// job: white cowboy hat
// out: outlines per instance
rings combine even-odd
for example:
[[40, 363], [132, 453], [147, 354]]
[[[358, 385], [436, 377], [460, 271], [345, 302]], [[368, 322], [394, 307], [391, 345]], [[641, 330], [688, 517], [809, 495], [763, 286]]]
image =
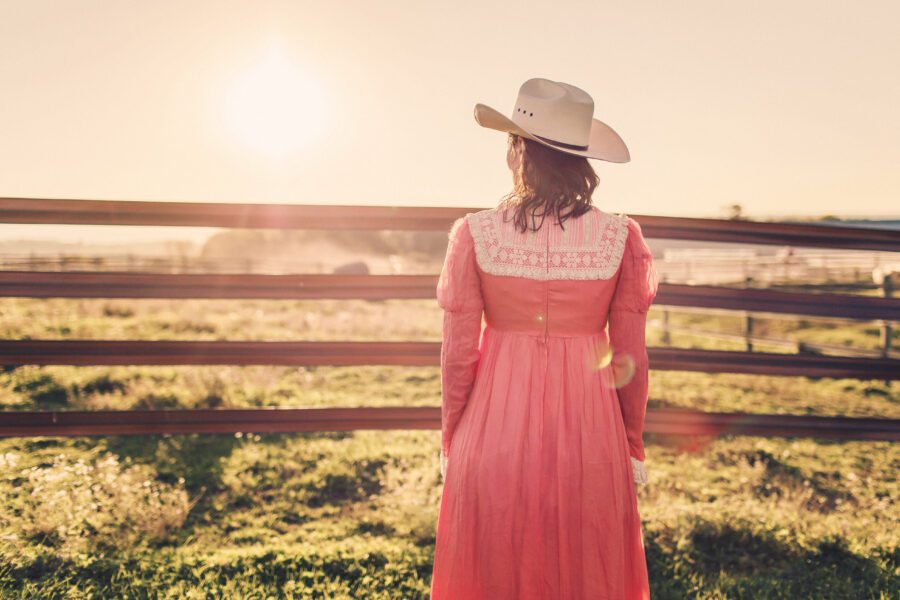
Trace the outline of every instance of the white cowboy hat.
[[630, 154], [622, 138], [610, 127], [598, 119], [593, 118], [594, 102], [589, 94], [575, 86], [542, 78], [532, 78], [521, 85], [511, 120], [495, 109], [480, 103], [475, 105], [474, 114], [476, 120], [481, 126], [526, 137], [547, 146], [566, 153], [617, 163], [624, 163], [630, 161]]

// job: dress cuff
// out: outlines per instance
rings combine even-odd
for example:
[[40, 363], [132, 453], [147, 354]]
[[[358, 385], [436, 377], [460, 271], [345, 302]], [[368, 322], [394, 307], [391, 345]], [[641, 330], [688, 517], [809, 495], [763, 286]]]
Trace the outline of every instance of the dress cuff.
[[629, 457], [631, 462], [634, 480], [636, 483], [645, 484], [648, 482], [648, 475], [643, 461], [638, 460], [633, 457]]

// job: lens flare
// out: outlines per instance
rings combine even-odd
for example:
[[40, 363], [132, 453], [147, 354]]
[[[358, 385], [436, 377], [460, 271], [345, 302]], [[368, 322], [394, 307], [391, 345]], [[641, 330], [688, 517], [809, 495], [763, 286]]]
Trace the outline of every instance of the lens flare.
[[604, 369], [610, 365], [612, 360], [612, 350], [607, 339], [601, 339], [594, 347], [592, 368], [596, 370], [600, 370]]
[[620, 388], [628, 384], [634, 377], [636, 371], [636, 367], [634, 358], [630, 353], [622, 351], [618, 352], [613, 351], [612, 367], [614, 386]]
[[673, 441], [673, 444], [679, 452], [688, 453], [700, 453], [705, 451], [716, 439], [716, 435], [692, 435], [686, 438], [678, 438]]

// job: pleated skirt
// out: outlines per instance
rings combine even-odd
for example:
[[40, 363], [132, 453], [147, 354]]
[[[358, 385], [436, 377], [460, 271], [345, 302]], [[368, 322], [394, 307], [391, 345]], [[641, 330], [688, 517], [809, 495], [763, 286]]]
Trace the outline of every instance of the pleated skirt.
[[573, 337], [556, 337], [501, 330], [488, 326], [484, 333], [481, 358], [473, 389], [453, 436], [440, 504], [431, 588], [431, 600], [633, 600], [649, 598], [645, 550], [626, 438], [611, 367], [603, 363], [608, 347], [607, 332]]

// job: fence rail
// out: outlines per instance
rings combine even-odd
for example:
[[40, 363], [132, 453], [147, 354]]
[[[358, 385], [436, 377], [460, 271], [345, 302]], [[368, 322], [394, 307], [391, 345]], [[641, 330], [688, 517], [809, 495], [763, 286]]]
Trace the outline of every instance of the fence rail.
[[[52, 435], [57, 436], [111, 435], [142, 435], [167, 433], [270, 433], [401, 429], [435, 429], [440, 427], [440, 407], [372, 407], [368, 408], [282, 408], [98, 411], [41, 411], [4, 414], [0, 424], [0, 437]], [[645, 431], [649, 433], [689, 436], [747, 435], [808, 436], [845, 440], [877, 440], [900, 441], [900, 422], [891, 419], [785, 415], [714, 413], [675, 409], [649, 409], [645, 421]]]
[[[357, 230], [446, 230], [457, 217], [483, 208], [461, 208], [392, 206], [258, 204], [12, 198], [0, 198], [0, 223], [189, 226], [243, 228]], [[659, 216], [630, 214], [640, 222], [645, 237], [702, 241], [893, 251], [900, 249], [900, 232], [883, 228], [817, 224], [805, 224]]]
[[[66, 272], [0, 271], [0, 297], [135, 298], [204, 299], [432, 299], [438, 279], [436, 275], [348, 275], [326, 274], [271, 275], [257, 274], [173, 274], [110, 272]], [[900, 320], [900, 300], [894, 298], [828, 293], [814, 294], [714, 286], [660, 283], [655, 305], [697, 307], [785, 314], [863, 319]]]
[[[317, 365], [340, 366], [375, 365], [438, 366], [441, 342], [321, 341], [127, 341], [105, 340], [0, 340], [0, 365], [94, 365], [267, 365], [300, 366]], [[651, 369], [715, 373], [737, 373], [762, 375], [895, 380], [900, 376], [900, 359], [732, 351], [660, 347], [651, 346], [647, 350]]]
[[[479, 208], [453, 208], [194, 203], [0, 198], [0, 223], [190, 226], [254, 228], [447, 230], [456, 218]], [[367, 275], [163, 274], [157, 273], [0, 271], [0, 296], [34, 297], [209, 298], [353, 298], [373, 300], [434, 297], [436, 275]], [[440, 342], [331, 342], [40, 340], [0, 340], [0, 365], [173, 365], [219, 364], [242, 365], [439, 365]], [[441, 427], [439, 408], [361, 408], [337, 409], [126, 411], [0, 411], [0, 435], [83, 435], [255, 431], [302, 431]], [[640, 221], [645, 237], [707, 241], [801, 246], [900, 252], [900, 232], [887, 229], [630, 215]], [[900, 372], [900, 362], [889, 358], [719, 351], [651, 346], [648, 350], [651, 369], [770, 375], [894, 380]], [[646, 431], [679, 435], [810, 435], [843, 439], [899, 439], [900, 420], [659, 410], [648, 410]], [[899, 299], [836, 294], [813, 294], [662, 283], [656, 302], [662, 305], [865, 319], [896, 320], [900, 314]]]

